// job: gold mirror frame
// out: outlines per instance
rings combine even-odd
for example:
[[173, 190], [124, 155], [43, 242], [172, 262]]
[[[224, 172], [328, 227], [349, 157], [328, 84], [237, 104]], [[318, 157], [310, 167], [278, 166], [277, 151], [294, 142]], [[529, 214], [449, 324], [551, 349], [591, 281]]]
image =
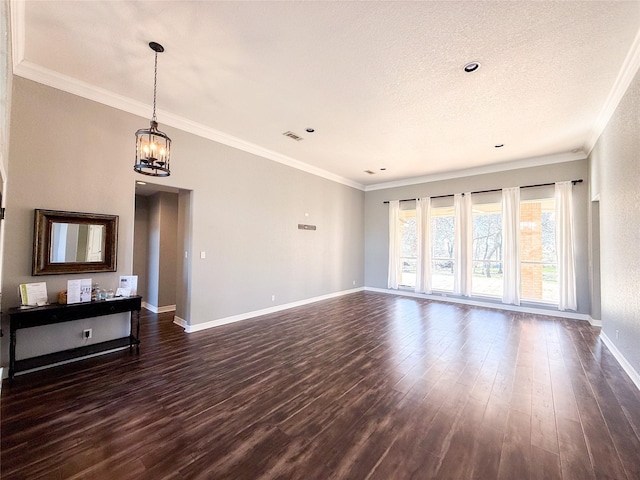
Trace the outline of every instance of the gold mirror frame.
[[[117, 268], [117, 250], [118, 216], [114, 215], [97, 214], [36, 209], [34, 219], [34, 231], [32, 275], [40, 275], [99, 272], [115, 272]], [[63, 223], [85, 225], [103, 225], [105, 233], [103, 248], [104, 255], [102, 261], [82, 262], [51, 262], [52, 234], [53, 223]]]

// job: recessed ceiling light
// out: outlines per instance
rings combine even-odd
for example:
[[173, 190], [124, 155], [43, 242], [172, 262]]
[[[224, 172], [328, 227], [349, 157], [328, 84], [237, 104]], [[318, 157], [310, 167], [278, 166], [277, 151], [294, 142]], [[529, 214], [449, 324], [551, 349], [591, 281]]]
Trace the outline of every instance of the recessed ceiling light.
[[497, 144], [493, 146], [496, 148], [500, 148], [504, 147], [504, 144]]
[[315, 131], [314, 128], [308, 128], [307, 127], [306, 132], [311, 133], [313, 133]]
[[375, 174], [375, 172], [371, 170], [365, 170], [364, 172], [369, 174], [371, 175]]
[[468, 73], [474, 72], [480, 68], [481, 64], [478, 62], [473, 61], [468, 63], [464, 66], [464, 71]]
[[382, 171], [386, 171], [386, 167], [383, 167], [379, 169]]
[[146, 182], [141, 181], [137, 181], [136, 184], [141, 185], [146, 185]]

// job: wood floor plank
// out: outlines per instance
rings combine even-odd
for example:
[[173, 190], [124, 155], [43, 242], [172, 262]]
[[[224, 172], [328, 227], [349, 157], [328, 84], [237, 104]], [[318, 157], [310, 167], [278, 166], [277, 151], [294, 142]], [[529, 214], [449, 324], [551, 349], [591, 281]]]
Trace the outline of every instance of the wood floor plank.
[[482, 422], [478, 430], [471, 461], [472, 467], [471, 473], [467, 478], [480, 480], [485, 479], [493, 479], [498, 477], [501, 456], [504, 437], [504, 432], [493, 428], [488, 423]]
[[522, 479], [529, 478], [533, 467], [531, 459], [530, 427], [531, 423], [530, 415], [514, 410], [510, 410], [506, 429], [498, 474], [498, 479]]
[[596, 479], [595, 475], [580, 423], [569, 419], [559, 418], [558, 423], [559, 448], [560, 452], [561, 468], [562, 474], [564, 479], [574, 478], [587, 479]]
[[605, 421], [601, 414], [599, 407], [596, 401], [593, 397], [579, 397], [575, 400], [577, 400], [588, 450], [591, 458], [596, 478], [626, 479], [627, 476], [619, 457]]
[[564, 362], [560, 363], [550, 363], [552, 388], [555, 414], [557, 418], [563, 418], [568, 420], [579, 421], [579, 416], [575, 397], [569, 376], [564, 367]]
[[400, 428], [396, 437], [370, 474], [370, 479], [380, 479], [403, 478], [407, 479], [424, 475], [424, 478], [436, 478], [437, 470], [440, 463], [439, 458], [428, 451], [424, 444], [429, 429], [441, 405], [435, 405], [425, 401], [417, 408], [412, 421], [405, 424]]
[[471, 474], [473, 473], [476, 459], [475, 454], [481, 442], [487, 440], [480, 437], [482, 430], [477, 427], [481, 424], [486, 406], [486, 402], [481, 402], [473, 399], [469, 399], [464, 408], [448, 441], [447, 449], [441, 455], [442, 460], [437, 473], [441, 478], [471, 478]]
[[532, 465], [531, 470], [531, 480], [558, 480], [562, 479], [562, 475], [560, 467], [560, 459], [558, 454], [550, 452], [542, 448], [532, 445], [531, 450], [531, 461]]
[[386, 479], [539, 479], [640, 478], [640, 393], [587, 322], [367, 292], [360, 292], [191, 334], [174, 324], [172, 314], [142, 314], [140, 355], [126, 350], [19, 376], [3, 386], [0, 402], [0, 476], [9, 479], [253, 479]]
[[550, 379], [534, 382], [531, 409], [532, 413], [531, 416], [532, 421], [531, 428], [531, 441], [532, 445], [546, 450], [555, 454], [559, 453], [558, 447], [557, 428], [553, 403], [553, 396], [551, 383]]

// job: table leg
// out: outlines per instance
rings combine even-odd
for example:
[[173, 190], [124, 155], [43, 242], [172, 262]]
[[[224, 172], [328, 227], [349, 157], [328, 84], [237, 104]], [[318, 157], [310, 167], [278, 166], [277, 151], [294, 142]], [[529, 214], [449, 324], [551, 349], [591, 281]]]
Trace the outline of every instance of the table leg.
[[16, 330], [12, 328], [10, 330], [10, 359], [9, 378], [11, 382], [14, 378], [15, 372], [15, 362], [16, 340]]
[[137, 353], [139, 353], [140, 335], [139, 330], [140, 332], [140, 310], [136, 310], [136, 341], [137, 339], [136, 349]]

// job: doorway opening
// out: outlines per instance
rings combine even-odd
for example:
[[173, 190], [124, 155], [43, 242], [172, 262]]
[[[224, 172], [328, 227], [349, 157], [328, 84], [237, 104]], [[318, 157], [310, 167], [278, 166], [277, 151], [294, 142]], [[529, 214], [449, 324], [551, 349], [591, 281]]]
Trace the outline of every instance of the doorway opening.
[[188, 313], [190, 272], [191, 191], [167, 186], [136, 182], [135, 195], [135, 212], [133, 260], [133, 275], [138, 275], [138, 294], [143, 297], [143, 306], [154, 313], [175, 312], [177, 323], [185, 323], [189, 317]]

